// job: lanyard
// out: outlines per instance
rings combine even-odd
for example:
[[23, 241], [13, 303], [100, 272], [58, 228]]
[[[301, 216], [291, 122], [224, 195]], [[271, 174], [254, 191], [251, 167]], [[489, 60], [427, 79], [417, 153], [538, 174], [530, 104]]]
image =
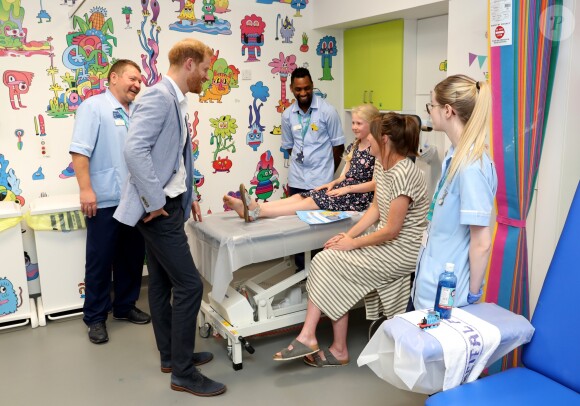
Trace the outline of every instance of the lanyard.
[[306, 134], [308, 131], [311, 119], [311, 114], [313, 113], [309, 109], [309, 113], [304, 115], [306, 118], [306, 120], [304, 124], [302, 120], [302, 116], [303, 115], [298, 112], [298, 116], [299, 122], [301, 126], [301, 135], [303, 143], [304, 143], [304, 139]]
[[126, 112], [124, 108], [120, 107], [115, 109], [119, 114], [124, 123], [126, 128], [128, 129], [129, 123], [129, 117]]
[[447, 193], [447, 188], [444, 192], [439, 202], [438, 201], [438, 197], [440, 192], [442, 188], [445, 184], [447, 180], [447, 176], [449, 171], [450, 163], [452, 157], [449, 157], [446, 163], [445, 171], [442, 176], [438, 184], [437, 190], [435, 192], [432, 200], [429, 207], [427, 215], [427, 220], [432, 221], [435, 204], [437, 201], [440, 205], [444, 203], [443, 202]]

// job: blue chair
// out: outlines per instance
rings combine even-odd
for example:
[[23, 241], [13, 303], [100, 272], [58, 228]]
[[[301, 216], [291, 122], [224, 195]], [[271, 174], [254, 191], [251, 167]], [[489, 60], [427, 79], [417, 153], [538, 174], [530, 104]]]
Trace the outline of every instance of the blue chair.
[[580, 289], [580, 261], [577, 255], [580, 251], [580, 184], [577, 189], [563, 230], [546, 277], [532, 321], [535, 331], [531, 341], [523, 349], [522, 361], [525, 367], [515, 368], [433, 395], [426, 400], [426, 406], [451, 405], [567, 405], [580, 405], [580, 305], [578, 301]]

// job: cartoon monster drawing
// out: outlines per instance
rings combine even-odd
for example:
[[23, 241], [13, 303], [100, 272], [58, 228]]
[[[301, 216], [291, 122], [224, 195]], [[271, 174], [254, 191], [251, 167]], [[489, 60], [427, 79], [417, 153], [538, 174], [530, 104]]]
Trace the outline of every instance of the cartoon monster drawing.
[[25, 203], [25, 199], [21, 195], [22, 191], [20, 188], [20, 179], [16, 177], [15, 171], [12, 168], [8, 169], [9, 165], [9, 161], [5, 159], [3, 154], [0, 153], [0, 201], [12, 201], [17, 202], [23, 207]]
[[[3, 83], [9, 88], [9, 99], [13, 110], [17, 110], [20, 108], [27, 108], [22, 103], [20, 95], [28, 93], [34, 73], [14, 70], [6, 70], [3, 75]], [[17, 101], [18, 107], [16, 104]]]
[[257, 165], [254, 177], [250, 182], [253, 186], [248, 190], [249, 194], [255, 193], [256, 197], [256, 201], [261, 200], [265, 202], [272, 196], [274, 189], [278, 189], [280, 184], [278, 180], [278, 172], [274, 167], [274, 160], [269, 150], [261, 155], [260, 160]]
[[27, 281], [31, 281], [36, 280], [39, 276], [39, 271], [38, 264], [36, 263], [32, 263], [31, 259], [29, 255], [26, 251], [24, 251], [25, 265], [26, 273], [27, 277]]
[[22, 304], [22, 287], [19, 288], [20, 292], [20, 304], [18, 304], [18, 297], [16, 292], [11, 281], [5, 277], [0, 279], [0, 317], [10, 314], [15, 313]]
[[241, 32], [242, 52], [242, 56], [245, 56], [246, 48], [248, 52], [248, 59], [244, 62], [253, 62], [260, 61], [255, 56], [261, 57], [261, 48], [264, 44], [264, 32], [266, 25], [262, 18], [254, 14], [251, 15], [246, 15], [242, 20], [240, 26]]
[[274, 58], [268, 65], [272, 67], [271, 73], [278, 74], [280, 75], [281, 87], [281, 100], [280, 98], [277, 108], [277, 112], [281, 113], [288, 107], [291, 105], [294, 100], [290, 101], [286, 98], [286, 84], [289, 74], [295, 70], [297, 66], [296, 63], [296, 55], [290, 55], [285, 57], [284, 53], [280, 52], [279, 54], [279, 58]]
[[321, 65], [323, 70], [323, 76], [318, 80], [334, 80], [331, 73], [332, 63], [332, 57], [337, 56], [336, 38], [333, 36], [324, 36], [319, 42], [316, 51], [317, 55], [322, 57], [321, 61]]
[[[157, 22], [160, 11], [160, 5], [158, 0], [141, 0], [143, 19], [141, 23], [141, 29], [137, 31], [141, 47], [145, 50], [146, 54], [141, 54], [141, 60], [146, 76], [142, 74], [142, 81], [147, 86], [151, 86], [157, 83], [162, 79], [162, 75], [158, 72], [157, 65], [157, 60], [159, 53], [159, 35], [161, 28]], [[151, 16], [150, 25], [151, 25], [148, 38], [145, 33], [145, 25], [149, 16]], [[149, 4], [151, 7], [151, 14], [149, 11]]]
[[215, 4], [215, 0], [203, 0], [202, 13], [203, 11], [203, 20], [206, 25], [212, 25], [216, 22], [216, 18], [214, 14], [216, 9]]
[[282, 133], [281, 129], [281, 125], [277, 126], [274, 126], [272, 130], [271, 132], [270, 130], [270, 134], [277, 135], [281, 135]]
[[214, 11], [217, 13], [225, 13], [231, 11], [228, 9], [229, 5], [229, 0], [216, 0], [215, 3], [216, 10]]
[[252, 105], [249, 106], [249, 124], [248, 128], [250, 129], [246, 136], [246, 144], [256, 151], [263, 141], [263, 132], [265, 128], [260, 122], [260, 110], [264, 103], [257, 104], [257, 100], [264, 102], [266, 102], [269, 95], [269, 88], [264, 85], [262, 81], [260, 81], [250, 86], [254, 99]]
[[185, 1], [184, 5], [181, 8], [181, 10], [177, 18], [179, 19], [181, 24], [184, 25], [192, 25], [192, 23], [196, 21], [195, 13], [194, 8], [194, 4], [195, 0], [191, 1]]
[[[47, 41], [27, 41], [27, 37], [28, 29], [24, 27], [25, 10], [21, 5], [21, 0], [0, 0], [0, 57], [5, 56], [15, 57], [24, 56], [28, 57], [34, 55], [47, 55], [52, 51], [52, 47]], [[42, 18], [50, 18], [45, 10], [41, 10], [37, 16], [42, 22]]]
[[[288, 16], [287, 15], [283, 21], [282, 19], [282, 25], [279, 32], [283, 39], [282, 43], [292, 43], [292, 39], [294, 35], [295, 31], [293, 20], [290, 20]], [[278, 17], [280, 17], [280, 14], [278, 14]], [[278, 24], [278, 18], [277, 20], [277, 26]], [[278, 39], [278, 37], [275, 38]]]
[[[210, 137], [210, 145], [217, 145], [213, 155], [214, 164], [214, 168], [217, 172], [224, 168], [223, 162], [219, 163], [218, 168], [216, 168], [216, 160], [220, 160], [218, 154], [223, 151], [230, 151], [234, 154], [236, 152], [235, 143], [233, 137], [237, 130], [236, 119], [231, 117], [230, 115], [225, 115], [218, 118], [210, 118], [210, 125], [214, 130]], [[225, 159], [229, 161], [229, 166], [227, 169], [231, 168], [231, 161], [226, 157]]]
[[232, 166], [232, 162], [228, 157], [222, 158], [218, 156], [216, 160], [212, 163], [212, 167], [214, 168], [214, 174], [218, 172], [225, 172], [229, 173]]
[[216, 101], [220, 103], [223, 96], [231, 92], [231, 88], [238, 88], [238, 76], [240, 72], [234, 65], [228, 65], [225, 59], [219, 57], [219, 49], [211, 59], [210, 66], [208, 72], [208, 81], [204, 82], [202, 86], [202, 93], [199, 98], [199, 102], [208, 102], [212, 103]]
[[304, 9], [308, 3], [308, 0], [291, 0], [291, 2], [290, 3], [292, 8], [296, 10], [296, 15], [295, 13], [294, 17], [302, 17], [301, 13], [300, 15], [300, 10]]

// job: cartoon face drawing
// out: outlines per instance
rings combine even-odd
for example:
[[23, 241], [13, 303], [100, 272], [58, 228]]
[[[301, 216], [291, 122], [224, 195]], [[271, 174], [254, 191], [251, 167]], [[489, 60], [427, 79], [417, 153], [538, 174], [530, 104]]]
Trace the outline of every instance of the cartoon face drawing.
[[264, 32], [266, 25], [262, 18], [254, 14], [250, 15], [246, 15], [242, 20], [240, 26], [241, 32], [242, 52], [243, 57], [248, 50], [248, 58], [245, 62], [251, 62], [260, 61], [256, 57], [261, 57], [261, 48], [264, 44]]
[[0, 316], [11, 314], [16, 312], [18, 305], [18, 298], [16, 292], [13, 287], [11, 281], [6, 278], [0, 278]]
[[[20, 95], [28, 93], [34, 74], [32, 72], [28, 72], [12, 70], [6, 70], [3, 75], [3, 82], [9, 89], [9, 97], [11, 105], [14, 110], [17, 110], [21, 107], [26, 108], [21, 101]], [[16, 102], [19, 102], [17, 107]]]
[[212, 164], [212, 165], [214, 169], [214, 173], [221, 172], [225, 172], [229, 173], [232, 166], [232, 162], [228, 157], [222, 158], [218, 156], [217, 160], [215, 160]]
[[257, 151], [258, 147], [262, 144], [263, 140], [263, 135], [261, 130], [260, 132], [260, 128], [255, 124], [252, 124], [251, 127], [246, 136], [246, 144], [251, 147], [253, 151]]

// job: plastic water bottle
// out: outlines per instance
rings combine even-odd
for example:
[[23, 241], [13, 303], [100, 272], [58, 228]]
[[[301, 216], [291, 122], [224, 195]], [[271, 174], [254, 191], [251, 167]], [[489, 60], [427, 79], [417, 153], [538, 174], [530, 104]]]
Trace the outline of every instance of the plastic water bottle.
[[454, 272], [454, 263], [446, 263], [445, 267], [445, 271], [441, 273], [437, 288], [434, 310], [438, 311], [441, 319], [449, 319], [451, 316], [452, 310], [454, 303], [455, 293], [457, 282], [457, 278]]

